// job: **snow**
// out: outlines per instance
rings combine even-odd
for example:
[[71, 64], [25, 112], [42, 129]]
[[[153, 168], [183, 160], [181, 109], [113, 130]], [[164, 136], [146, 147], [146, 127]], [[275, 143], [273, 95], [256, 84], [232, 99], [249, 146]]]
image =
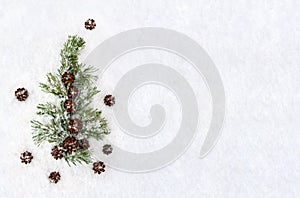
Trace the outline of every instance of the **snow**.
[[[299, 163], [300, 149], [300, 107], [300, 71], [299, 34], [300, 30], [299, 17], [300, 2], [290, 0], [282, 1], [222, 1], [192, 0], [188, 1], [160, 0], [145, 1], [123, 0], [109, 1], [97, 0], [85, 1], [57, 0], [33, 1], [0, 0], [0, 33], [1, 37], [0, 54], [1, 89], [0, 96], [1, 144], [0, 179], [0, 197], [300, 197], [300, 168]], [[55, 161], [50, 154], [51, 145], [46, 143], [38, 147], [32, 143], [30, 121], [35, 117], [36, 105], [52, 99], [40, 91], [37, 83], [45, 81], [45, 73], [55, 71], [59, 65], [59, 51], [68, 35], [77, 34], [86, 40], [87, 46], [81, 57], [82, 62], [91, 51], [103, 41], [118, 33], [139, 27], [162, 27], [172, 29], [185, 34], [197, 41], [209, 54], [221, 74], [226, 94], [226, 120], [221, 137], [212, 152], [203, 159], [198, 157], [210, 121], [211, 109], [208, 91], [201, 77], [193, 74], [193, 70], [181, 60], [163, 52], [151, 51], [136, 52], [116, 61], [97, 84], [102, 91], [96, 100], [100, 101], [106, 94], [111, 93], [120, 76], [132, 67], [143, 62], [154, 61], [172, 65], [182, 73], [197, 91], [200, 117], [197, 137], [186, 153], [173, 163], [166, 167], [155, 171], [137, 174], [119, 171], [109, 167], [104, 174], [97, 175], [91, 170], [92, 165], [70, 167], [63, 161]], [[162, 131], [149, 140], [137, 140], [123, 133], [116, 122], [109, 107], [99, 104], [111, 125], [112, 133], [108, 138], [116, 145], [135, 152], [145, 152], [157, 149], [170, 142], [175, 135], [180, 121], [180, 105], [173, 93], [163, 87], [147, 85], [136, 90], [128, 104], [131, 118], [142, 127], [151, 121], [148, 113], [151, 106], [158, 103], [165, 107], [167, 120]], [[24, 102], [18, 102], [13, 94], [18, 87], [25, 87], [29, 92], [29, 98]], [[27, 150], [32, 152], [34, 159], [27, 165], [20, 163], [20, 154]], [[84, 21], [90, 18], [96, 19], [97, 27], [91, 31], [84, 30]], [[59, 171], [62, 179], [56, 184], [50, 183], [47, 177], [53, 171]], [[109, 156], [101, 158], [105, 163]]]

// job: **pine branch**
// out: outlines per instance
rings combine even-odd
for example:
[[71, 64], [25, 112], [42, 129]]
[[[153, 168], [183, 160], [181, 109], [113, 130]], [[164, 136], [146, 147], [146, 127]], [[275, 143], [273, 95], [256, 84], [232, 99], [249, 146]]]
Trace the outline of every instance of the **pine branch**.
[[64, 155], [64, 157], [70, 167], [70, 161], [73, 165], [77, 165], [77, 163], [82, 164], [83, 161], [84, 163], [88, 164], [92, 162], [91, 159], [91, 154], [88, 150], [80, 149], [75, 152], [76, 153], [68, 154], [68, 153]]
[[77, 111], [79, 115], [83, 109], [84, 110], [87, 107], [92, 103], [92, 98], [100, 92], [97, 88], [98, 87], [87, 87], [85, 91], [82, 91], [82, 92], [78, 97], [75, 102], [76, 102], [77, 106]]
[[39, 115], [48, 115], [55, 118], [60, 112], [61, 114], [61, 109], [55, 105], [51, 103], [47, 102], [46, 104], [39, 104], [37, 107], [37, 109], [40, 111], [37, 111], [38, 116]]
[[84, 87], [85, 86], [90, 86], [96, 82], [97, 78], [98, 77], [92, 74], [97, 71], [94, 67], [90, 66], [87, 66], [82, 64], [80, 65], [82, 69], [78, 71], [78, 77], [77, 84]]
[[80, 119], [84, 122], [92, 122], [98, 120], [100, 117], [102, 112], [97, 109], [92, 108], [88, 107], [90, 108], [86, 108], [85, 111], [84, 109], [80, 115]]
[[64, 45], [64, 48], [62, 49], [60, 54], [61, 56], [61, 66], [59, 70], [58, 71], [61, 76], [65, 71], [70, 70], [72, 69], [75, 75], [80, 69], [81, 64], [78, 64], [78, 57], [79, 53], [85, 46], [85, 41], [81, 38], [77, 36], [70, 36], [69, 35], [68, 40]]
[[53, 94], [58, 97], [61, 98], [63, 98], [67, 96], [67, 91], [65, 87], [63, 85], [59, 76], [48, 73], [47, 76], [47, 83], [40, 83], [40, 87], [44, 92]]
[[31, 122], [33, 130], [33, 139], [36, 144], [40, 145], [42, 142], [47, 141], [50, 143], [57, 142], [62, 142], [66, 135], [64, 135], [57, 126], [55, 122], [54, 124], [54, 120], [52, 120], [51, 124], [44, 124], [36, 120], [32, 120]]
[[[47, 83], [40, 83], [40, 87], [44, 92], [52, 94], [60, 99], [57, 104], [49, 102], [37, 105], [37, 115], [41, 116], [45, 116], [48, 118], [48, 122], [43, 122], [36, 120], [31, 121], [33, 132], [33, 139], [35, 143], [39, 145], [43, 142], [46, 141], [54, 144], [64, 151], [64, 158], [68, 164], [89, 163], [91, 162], [91, 155], [90, 151], [78, 147], [73, 149], [70, 154], [64, 144], [74, 143], [73, 139], [79, 143], [82, 139], [94, 138], [97, 140], [102, 140], [104, 136], [110, 133], [106, 119], [101, 116], [101, 111], [90, 107], [94, 96], [100, 92], [95, 85], [97, 78], [93, 73], [97, 70], [93, 67], [78, 63], [78, 56], [80, 52], [84, 47], [85, 43], [83, 39], [77, 36], [69, 36], [68, 39], [60, 53], [61, 57], [61, 66], [57, 71], [57, 73], [47, 73]], [[71, 85], [76, 87], [79, 92], [72, 101], [76, 104], [76, 111], [71, 113], [67, 112], [64, 105], [66, 101], [71, 99], [69, 97]], [[83, 127], [78, 134], [71, 133], [69, 127], [69, 121], [75, 118], [79, 118], [83, 125]], [[66, 80], [62, 81], [62, 77], [66, 72], [70, 73], [74, 76], [71, 79], [75, 78], [75, 82], [66, 85]]]
[[103, 138], [103, 136], [106, 135], [110, 134], [110, 130], [108, 128], [108, 124], [106, 119], [101, 116], [101, 114], [102, 112], [97, 109], [89, 108], [88, 107], [81, 115], [81, 120], [86, 123], [92, 123], [88, 126], [93, 126], [89, 128], [84, 128], [83, 132], [84, 131], [86, 131], [82, 134], [85, 134], [85, 138], [89, 138], [92, 137], [98, 140], [104, 139]]
[[101, 140], [105, 137], [104, 136], [109, 134], [110, 132], [110, 131], [107, 126], [107, 122], [105, 118], [99, 118], [89, 122], [90, 123], [89, 126], [82, 129], [81, 136], [87, 139], [88, 138], [93, 138], [97, 140]]

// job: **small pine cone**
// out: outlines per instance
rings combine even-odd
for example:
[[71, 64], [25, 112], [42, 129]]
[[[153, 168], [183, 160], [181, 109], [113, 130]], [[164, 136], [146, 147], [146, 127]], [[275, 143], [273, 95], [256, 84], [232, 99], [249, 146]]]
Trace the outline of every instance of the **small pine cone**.
[[108, 106], [111, 106], [115, 104], [115, 97], [114, 97], [111, 95], [106, 95], [104, 98], [104, 104]]
[[82, 122], [78, 119], [71, 119], [69, 122], [68, 129], [71, 134], [78, 134], [81, 130], [83, 126]]
[[55, 172], [51, 172], [48, 178], [49, 178], [50, 182], [55, 183], [57, 183], [59, 181], [61, 177], [59, 172], [53, 171]]
[[77, 87], [73, 86], [71, 86], [68, 90], [68, 96], [70, 99], [74, 99], [78, 96], [79, 92]]
[[95, 28], [96, 26], [95, 20], [93, 19], [87, 19], [89, 20], [85, 21], [85, 28], [89, 30], [91, 30]]
[[93, 168], [95, 175], [96, 173], [101, 174], [103, 172], [105, 172], [105, 164], [101, 161], [97, 161], [99, 162], [94, 162], [93, 164]]
[[76, 138], [74, 137], [67, 137], [63, 142], [63, 147], [70, 155], [71, 153], [76, 151], [79, 145], [79, 144]]
[[89, 142], [87, 139], [83, 139], [79, 141], [79, 144], [80, 148], [84, 149], [85, 150], [86, 150], [90, 147]]
[[74, 101], [70, 100], [66, 100], [64, 103], [64, 107], [68, 113], [74, 113], [76, 110], [76, 103], [75, 105]]
[[15, 94], [16, 98], [20, 101], [25, 101], [28, 97], [28, 91], [24, 88], [18, 88], [15, 92]]
[[64, 150], [60, 149], [56, 146], [53, 148], [52, 149], [51, 155], [57, 160], [58, 159], [64, 158], [63, 157]]
[[112, 146], [108, 144], [107, 144], [103, 146], [103, 148], [102, 152], [107, 155], [111, 154], [113, 150]]
[[22, 153], [21, 152], [20, 160], [21, 158], [21, 163], [25, 163], [26, 164], [31, 162], [33, 158], [32, 153], [31, 153], [27, 151], [26, 151]]
[[66, 72], [62, 75], [62, 79], [61, 79], [63, 83], [65, 86], [73, 84], [75, 80], [75, 76], [71, 73], [70, 72]]

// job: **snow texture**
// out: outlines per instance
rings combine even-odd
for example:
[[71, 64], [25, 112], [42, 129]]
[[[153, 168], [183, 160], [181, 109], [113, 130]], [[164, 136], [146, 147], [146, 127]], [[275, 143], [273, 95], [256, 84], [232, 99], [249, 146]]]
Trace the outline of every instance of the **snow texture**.
[[[0, 116], [1, 151], [0, 160], [0, 197], [156, 197], [300, 197], [300, 168], [299, 164], [300, 148], [300, 85], [300, 13], [300, 2], [292, 0], [250, 1], [192, 0], [188, 1], [170, 0], [161, 1], [157, 0], [74, 1], [68, 0], [21, 1], [11, 0], [0, 0], [0, 35], [1, 39], [0, 52], [1, 91]], [[32, 141], [31, 136], [30, 120], [36, 117], [36, 104], [48, 101], [49, 97], [40, 91], [37, 83], [45, 81], [45, 73], [56, 70], [59, 65], [59, 51], [68, 34], [77, 34], [87, 40], [87, 46], [81, 57], [82, 61], [98, 44], [117, 33], [139, 27], [161, 27], [168, 28], [184, 33], [198, 42], [208, 53], [220, 72], [224, 84], [226, 96], [226, 118], [221, 137], [216, 146], [206, 158], [200, 159], [199, 154], [206, 130], [209, 125], [210, 104], [203, 80], [188, 70], [183, 70], [181, 62], [175, 58], [160, 59], [166, 55], [153, 52], [143, 58], [160, 61], [170, 60], [175, 67], [188, 77], [194, 87], [199, 87], [197, 94], [201, 114], [199, 132], [195, 140], [187, 152], [171, 165], [153, 172], [137, 174], [122, 172], [108, 167], [104, 174], [96, 175], [91, 169], [93, 165], [70, 167], [63, 161], [55, 161], [50, 154], [51, 145], [47, 143], [38, 148]], [[143, 152], [151, 151], [152, 147], [159, 148], [172, 138], [180, 121], [180, 107], [174, 94], [159, 87], [143, 87], [135, 92], [129, 105], [130, 115], [135, 122], [145, 126], [149, 121], [148, 112], [152, 103], [163, 103], [169, 117], [161, 136], [146, 144], [133, 140], [120, 132], [110, 109], [102, 104], [101, 98], [113, 91], [113, 85], [116, 81], [114, 71], [120, 71], [111, 67], [109, 72], [97, 85], [102, 91], [98, 97], [99, 105], [111, 124], [112, 132], [109, 138], [121, 147]], [[14, 96], [14, 91], [21, 86], [27, 88], [30, 95], [26, 102], [18, 102]], [[34, 158], [31, 164], [20, 164], [19, 155], [26, 150], [32, 152]], [[60, 171], [62, 180], [55, 184], [50, 183], [47, 178], [51, 171]], [[91, 31], [84, 29], [84, 21], [90, 18], [96, 19], [97, 27]], [[131, 54], [127, 58], [138, 62], [144, 56]], [[128, 61], [119, 60], [119, 64], [128, 64], [125, 68], [131, 67]], [[147, 101], [150, 91], [152, 96], [159, 96]]]

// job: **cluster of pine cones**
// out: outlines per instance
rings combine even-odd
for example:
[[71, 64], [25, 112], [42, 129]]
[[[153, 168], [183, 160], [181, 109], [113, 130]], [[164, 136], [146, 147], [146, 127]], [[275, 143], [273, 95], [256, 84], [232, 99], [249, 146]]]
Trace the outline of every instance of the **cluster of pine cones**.
[[74, 86], [75, 76], [72, 72], [73, 71], [66, 71], [62, 76], [61, 80], [62, 82], [68, 89], [67, 93], [68, 97], [65, 101], [64, 103], [64, 107], [66, 111], [69, 115], [70, 117], [68, 125], [68, 130], [70, 134], [63, 142], [61, 145], [57, 145], [52, 148], [52, 150], [51, 154], [56, 160], [58, 159], [62, 159], [65, 154], [72, 154], [72, 152], [76, 152], [77, 148], [89, 149], [89, 144], [87, 139], [79, 140], [76, 137], [77, 134], [80, 133], [83, 127], [83, 123], [78, 119], [77, 118], [73, 119], [73, 115], [76, 111], [76, 105], [74, 100], [75, 100], [79, 93], [78, 87]]
[[[102, 161], [98, 161], [93, 163], [93, 168], [92, 168], [95, 174], [100, 174], [106, 171], [105, 170], [106, 165]], [[33, 158], [32, 153], [28, 151], [22, 152], [20, 158], [22, 163], [28, 164], [31, 163], [31, 162]], [[56, 183], [60, 180], [61, 176], [59, 172], [53, 171], [55, 172], [51, 172], [48, 178], [49, 178], [50, 182], [55, 183]], [[61, 152], [57, 150], [57, 147], [54, 147], [53, 151], [52, 149], [52, 154], [53, 152], [57, 152], [56, 156], [61, 156], [60, 158], [62, 157], [62, 153], [59, 153]], [[103, 148], [104, 150], [104, 147]]]
[[[52, 150], [51, 155], [56, 159], [60, 159], [63, 157], [64, 153], [72, 154], [72, 152], [77, 152], [75, 151], [79, 148], [84, 149], [88, 149], [89, 147], [89, 143], [87, 139], [77, 140], [76, 135], [80, 133], [83, 127], [83, 125], [82, 121], [76, 118], [72, 118], [72, 113], [73, 115], [76, 111], [76, 104], [74, 101], [80, 92], [76, 86], [74, 86], [75, 78], [74, 74], [70, 71], [66, 71], [62, 76], [61, 80], [66, 87], [68, 87], [68, 97], [65, 101], [64, 103], [64, 107], [66, 111], [70, 115], [71, 119], [69, 121], [68, 130], [70, 134], [71, 135], [64, 140], [62, 145], [55, 146]], [[103, 100], [104, 102], [107, 106], [111, 106], [115, 104], [115, 98], [111, 95], [106, 95]]]
[[[66, 111], [70, 116], [68, 126], [68, 130], [70, 134], [63, 142], [62, 144], [54, 146], [52, 149], [51, 154], [55, 159], [62, 159], [65, 154], [72, 154], [72, 152], [76, 152], [77, 148], [84, 149], [89, 149], [89, 143], [87, 139], [83, 139], [79, 140], [75, 136], [80, 133], [83, 127], [82, 121], [76, 118], [73, 118], [73, 115], [76, 111], [77, 106], [74, 101], [79, 94], [79, 89], [74, 85], [75, 79], [75, 75], [70, 71], [66, 71], [62, 76], [61, 80], [64, 85], [68, 88], [67, 96], [68, 96], [64, 103], [64, 107]], [[27, 89], [23, 88], [18, 88], [15, 92], [16, 98], [20, 101], [24, 101], [28, 98], [29, 94]], [[94, 173], [100, 174], [105, 171], [105, 165], [103, 161], [98, 161], [93, 163], [93, 167]], [[31, 163], [33, 156], [31, 152], [25, 151], [20, 155], [21, 162], [27, 164]], [[115, 105], [115, 97], [110, 94], [104, 97], [103, 101], [105, 105], [110, 106]], [[54, 171], [50, 173], [49, 178], [50, 182], [56, 183], [60, 180], [61, 176], [59, 172]], [[88, 19], [84, 24], [86, 29], [91, 30], [95, 28], [96, 24], [94, 19]], [[102, 152], [107, 155], [111, 154], [113, 149], [111, 146], [106, 144], [103, 148]]]

